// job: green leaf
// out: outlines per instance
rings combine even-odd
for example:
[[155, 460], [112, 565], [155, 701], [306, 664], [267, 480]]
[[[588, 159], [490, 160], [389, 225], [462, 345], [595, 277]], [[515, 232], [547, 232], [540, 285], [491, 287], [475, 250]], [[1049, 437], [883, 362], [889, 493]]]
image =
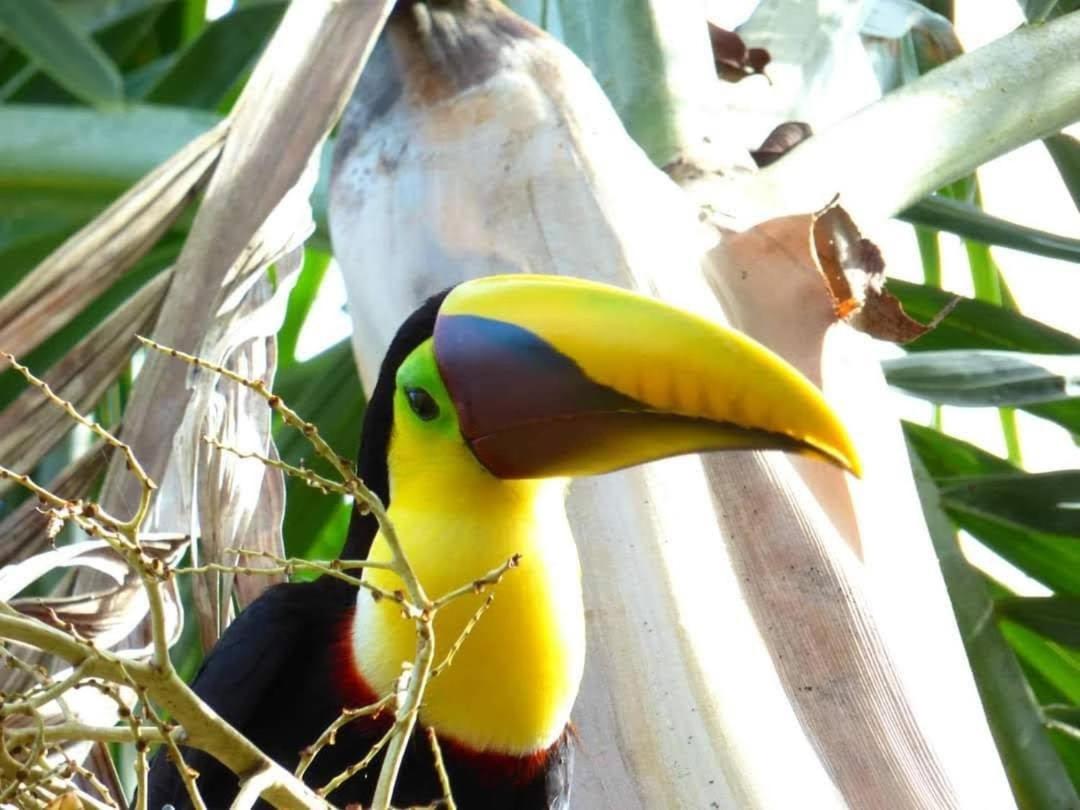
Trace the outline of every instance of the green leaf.
[[57, 8], [52, 0], [38, 0], [34, 3], [28, 3], [23, 0], [0, 0], [0, 26], [5, 27], [4, 35], [42, 70], [75, 96], [94, 105], [105, 106], [118, 106], [123, 98], [120, 74], [110, 59], [92, 39], [73, 25]]
[[159, 9], [175, 2], [177, 0], [60, 0], [64, 15], [76, 26], [83, 29], [96, 31], [136, 17], [150, 9]]
[[[97, 15], [78, 14], [85, 22], [79, 22], [80, 27], [92, 32], [94, 40], [120, 69], [130, 62], [165, 7], [162, 0], [142, 0], [138, 3], [130, 2], [123, 5], [124, 16], [119, 13], [120, 9], [103, 10]], [[1, 95], [15, 103], [54, 104], [72, 104], [76, 99], [48, 76], [40, 72], [32, 64], [27, 66], [29, 73], [12, 80], [10, 90]], [[128, 79], [126, 74], [123, 78], [125, 96], [127, 95]], [[65, 10], [78, 8], [82, 6], [68, 6]]]
[[1080, 706], [1061, 705], [1054, 705], [1044, 706], [1044, 715], [1049, 719], [1062, 723], [1071, 727], [1080, 733]]
[[1051, 534], [1080, 538], [1080, 469], [1037, 474], [1016, 473], [957, 479], [941, 490], [942, 502], [951, 509], [1018, 527]]
[[937, 430], [910, 422], [904, 421], [902, 425], [908, 442], [936, 481], [964, 476], [977, 476], [991, 474], [1006, 474], [1017, 471], [1016, 467], [1007, 461], [989, 453], [975, 445], [948, 435]]
[[985, 350], [944, 350], [929, 352], [919, 352], [883, 361], [882, 365], [889, 383], [913, 395], [939, 403], [962, 406], [1014, 406], [1060, 401], [1080, 396], [1080, 355], [1055, 355]]
[[82, 221], [73, 221], [64, 217], [31, 217], [0, 223], [0, 273], [0, 299], [43, 259], [59, 246]]
[[1004, 620], [999, 623], [1003, 633], [1017, 654], [1027, 663], [1040, 672], [1045, 679], [1063, 694], [1070, 703], [1080, 704], [1080, 654], [1049, 641], [1027, 628], [1008, 620]]
[[984, 620], [992, 605], [981, 578], [965, 559], [958, 546], [954, 531], [941, 510], [934, 487], [918, 458], [913, 456], [912, 463], [917, 488], [964, 643], [991, 729], [1012, 787], [1022, 807], [1075, 807], [1080, 801], [1060, 760], [1056, 757], [1022, 672], [995, 624]]
[[[50, 107], [31, 105], [0, 105], [0, 196], [33, 194], [39, 190], [50, 190], [60, 195], [90, 191], [101, 201], [108, 201], [173, 154], [181, 147], [216, 124], [220, 117], [200, 111], [136, 106], [113, 112], [99, 112], [81, 108]], [[0, 218], [8, 213], [0, 207]]]
[[[310, 360], [283, 369], [273, 389], [304, 418], [315, 423], [323, 437], [337, 453], [353, 459], [357, 452], [364, 408], [364, 397], [354, 362], [350, 341], [344, 340]], [[284, 528], [286, 550], [291, 555], [308, 557], [337, 557], [345, 534], [336, 534], [328, 526], [342, 527], [341, 509], [349, 510], [337, 496], [323, 494], [290, 477], [287, 481], [286, 509]], [[319, 473], [332, 474], [327, 464], [314, 456], [307, 441], [296, 431], [277, 424], [274, 430], [274, 439], [282, 459], [292, 464], [307, 463]]]
[[[1080, 354], [1080, 339], [1009, 309], [959, 296], [928, 286], [890, 279], [888, 283], [889, 290], [899, 299], [908, 314], [924, 322], [929, 321], [955, 298], [958, 304], [936, 328], [904, 347], [910, 351], [958, 349], [995, 349], [1042, 353]], [[1072, 400], [1046, 404], [1026, 406], [1024, 410], [1057, 423], [1076, 434], [1080, 434], [1080, 403]]]
[[907, 350], [969, 349], [996, 349], [1046, 353], [1080, 354], [1080, 339], [1003, 307], [952, 294], [935, 288], [890, 278], [887, 287], [900, 301], [909, 315], [923, 321], [929, 321], [954, 299], [958, 299], [957, 305], [938, 327], [905, 346]]
[[183, 52], [169, 71], [165, 73], [149, 91], [145, 99], [151, 103], [211, 109], [215, 108], [261, 51], [280, 20], [285, 8], [285, 2], [274, 2], [235, 11], [209, 24]]
[[1046, 533], [1027, 530], [974, 514], [950, 510], [949, 514], [958, 527], [970, 533], [984, 545], [1028, 575], [1056, 593], [1080, 596], [1080, 544], [1072, 539]]
[[690, 139], [696, 141], [707, 124], [692, 117], [701, 115], [702, 99], [711, 98], [716, 73], [701, 11], [697, 4], [659, 0], [626, 0], [618, 4], [617, 14], [610, 3], [586, 3], [579, 0], [549, 0], [559, 11], [562, 39], [591, 70], [633, 139], [646, 151], [655, 164], [666, 165]]
[[[204, 111], [146, 106], [133, 106], [117, 112], [97, 112], [83, 108], [30, 105], [0, 105], [0, 224], [13, 217], [63, 216], [71, 220], [88, 221], [123, 191], [188, 142], [220, 121], [220, 117]], [[311, 200], [318, 228], [309, 245], [329, 251], [326, 211], [330, 166], [329, 145], [323, 155], [319, 181]]]
[[1076, 10], [1080, 7], [1080, 0], [1017, 0], [1026, 18], [1029, 23], [1040, 23]]
[[[1028, 575], [1060, 594], [1080, 595], [1080, 544], [1059, 536], [1026, 530], [960, 511], [950, 511], [949, 515], [958, 526], [971, 534], [990, 549]], [[958, 478], [1019, 472], [1010, 463], [971, 444], [926, 427], [907, 422], [903, 426], [909, 445], [929, 471], [939, 487], [955, 482]]]
[[982, 243], [1012, 248], [1040, 255], [1076, 262], [1080, 261], [1080, 240], [1025, 227], [990, 215], [972, 204], [938, 195], [934, 195], [920, 201], [900, 214], [900, 218], [913, 224], [934, 228]]
[[1080, 142], [1075, 137], [1061, 133], [1045, 138], [1044, 144], [1055, 163], [1062, 178], [1071, 195], [1075, 205], [1080, 209]]
[[115, 63], [123, 69], [132, 59], [156, 21], [164, 11], [166, 4], [164, 0], [140, 0], [140, 2], [127, 4], [125, 15], [111, 14], [104, 18], [93, 22], [88, 29], [95, 31], [95, 39]]
[[997, 600], [995, 604], [995, 610], [1000, 617], [1006, 618], [1028, 628], [1053, 641], [1074, 648], [1080, 648], [1080, 598], [1064, 596], [1032, 598], [1015, 597]]
[[923, 276], [926, 284], [935, 287], [941, 287], [942, 273], [941, 256], [939, 235], [935, 229], [917, 226], [915, 230], [923, 268]]
[[196, 39], [205, 28], [207, 24], [206, 16], [207, 8], [207, 0], [186, 0], [183, 4], [182, 39], [186, 43]]
[[279, 359], [279, 368], [284, 369], [296, 363], [295, 351], [299, 335], [304, 323], [307, 318], [329, 266], [331, 257], [329, 253], [310, 249], [305, 252], [304, 266], [289, 297], [285, 319], [277, 334]]

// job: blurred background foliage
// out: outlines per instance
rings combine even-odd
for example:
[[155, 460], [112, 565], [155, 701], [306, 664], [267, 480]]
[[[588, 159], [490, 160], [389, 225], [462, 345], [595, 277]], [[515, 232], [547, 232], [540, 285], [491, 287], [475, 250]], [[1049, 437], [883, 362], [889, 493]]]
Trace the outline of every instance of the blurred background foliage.
[[[977, 176], [949, 186], [903, 213], [908, 241], [917, 244], [921, 270], [889, 283], [910, 314], [926, 322], [951, 301], [940, 234], [959, 234], [973, 295], [963, 297], [940, 326], [884, 362], [892, 383], [935, 405], [925, 424], [904, 424], [941, 560], [992, 725], [1034, 694], [1042, 720], [1074, 784], [1080, 789], [1080, 470], [1047, 470], [1027, 453], [1014, 407], [1062, 427], [1061, 442], [1072, 446], [1080, 434], [1080, 338], [1022, 313], [996, 262], [994, 245], [1073, 262], [1080, 261], [1080, 240], [1019, 225], [984, 213]], [[209, 9], [205, 0], [0, 0], [0, 297], [133, 182], [227, 112], [286, 7], [284, 0], [241, 0]], [[342, 297], [325, 229], [325, 173], [314, 200], [318, 231], [309, 243], [280, 334], [276, 389], [345, 456], [356, 451], [363, 398], [348, 340], [337, 327], [327, 334], [325, 296], [340, 308]], [[685, 14], [662, 2], [627, 3], [615, 11], [606, 2], [521, 1], [514, 7], [565, 40], [593, 68], [635, 137], [662, 163], [665, 143], [652, 115], [674, 98], [669, 89], [639, 84], [651, 64], [672, 56], [657, 16]], [[23, 358], [39, 374], [53, 367], [125, 300], [175, 261], [190, 220], [182, 217], [148, 255]], [[349, 505], [289, 481], [284, 532], [288, 553], [316, 558], [334, 557], [349, 518]], [[955, 55], [956, 45], [916, 25], [889, 50], [895, 87]], [[942, 403], [997, 410], [1005, 454], [1001, 457], [943, 430]], [[1080, 209], [1080, 143], [1063, 133], [1045, 141], [1064, 185]], [[94, 412], [103, 424], [120, 421], [139, 356], [117, 372]], [[86, 449], [86, 438], [72, 433], [40, 460], [35, 473], [46, 480]], [[1027, 0], [1018, 6], [1034, 22], [1078, 8], [1072, 0]], [[191, 627], [174, 652], [190, 675], [202, 657]], [[304, 444], [278, 426], [274, 436], [283, 459], [299, 463]], [[25, 386], [9, 371], [0, 374], [0, 414]], [[967, 550], [998, 564], [975, 570], [954, 553], [960, 530]], [[991, 615], [1008, 647], [975, 637]], [[19, 502], [18, 492], [0, 490], [0, 522]], [[928, 0], [923, 4], [948, 21], [956, 11], [949, 0]], [[317, 352], [301, 351], [301, 333], [316, 334]], [[1017, 196], [1040, 195], [1038, 188], [1016, 188]], [[628, 58], [638, 63], [632, 75], [623, 65]], [[1062, 294], [1048, 282], [1046, 296]], [[998, 737], [1008, 766], [1011, 753]]]

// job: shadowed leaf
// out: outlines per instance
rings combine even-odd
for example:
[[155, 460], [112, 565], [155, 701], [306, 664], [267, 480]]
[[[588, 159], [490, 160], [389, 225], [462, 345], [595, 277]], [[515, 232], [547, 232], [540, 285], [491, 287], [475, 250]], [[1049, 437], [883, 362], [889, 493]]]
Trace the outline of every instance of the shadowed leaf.
[[1035, 474], [1017, 473], [955, 480], [942, 490], [942, 502], [951, 509], [971, 513], [980, 517], [1042, 532], [1080, 538], [1080, 470], [1066, 470], [1056, 472]]
[[1061, 133], [1045, 138], [1044, 143], [1056, 165], [1064, 183], [1068, 189], [1076, 206], [1080, 210], [1080, 141], [1075, 137]]
[[1013, 790], [1024, 806], [1069, 806], [1076, 802], [1076, 794], [1061, 763], [1053, 754], [1049, 740], [1041, 726], [1041, 719], [1021, 670], [995, 624], [987, 620], [992, 603], [977, 571], [967, 562], [958, 545], [955, 532], [943, 512], [933, 485], [918, 458], [912, 458], [915, 478], [933, 543], [952, 602], [956, 618], [995, 740], [1005, 765]]
[[969, 239], [993, 245], [1003, 246], [1053, 258], [1076, 262], [1080, 261], [1080, 239], [1070, 238], [1023, 226], [992, 216], [976, 206], [962, 201], [934, 195], [919, 202], [899, 214], [900, 218], [911, 223], [931, 227]]
[[774, 128], [758, 148], [750, 152], [751, 156], [759, 167], [766, 166], [774, 162], [813, 134], [810, 125], [803, 122], [790, 121], [781, 124]]
[[280, 20], [286, 6], [285, 2], [273, 2], [238, 9], [209, 24], [180, 55], [175, 62], [153, 85], [144, 97], [150, 103], [211, 109], [218, 105], [236, 82], [238, 77], [253, 61]]
[[1080, 355], [1052, 355], [982, 350], [946, 350], [931, 352], [915, 352], [904, 357], [885, 360], [883, 366], [889, 383], [912, 394], [938, 403], [962, 406], [1015, 406], [1051, 402], [1080, 397]]
[[1010, 598], [1000, 599], [995, 602], [995, 610], [1000, 617], [1004, 617], [1035, 631], [1053, 641], [1075, 648], [1080, 648], [1080, 598], [1074, 597], [1055, 596], [1040, 598]]
[[119, 73], [109, 58], [95, 42], [71, 23], [52, 0], [37, 0], [33, 4], [19, 0], [0, 0], [0, 21], [3, 36], [14, 44], [45, 72], [75, 96], [96, 105], [117, 105], [122, 99], [122, 85]]
[[763, 73], [771, 58], [766, 48], [748, 47], [739, 34], [709, 22], [708, 29], [717, 75], [728, 81], [738, 81], [748, 76]]

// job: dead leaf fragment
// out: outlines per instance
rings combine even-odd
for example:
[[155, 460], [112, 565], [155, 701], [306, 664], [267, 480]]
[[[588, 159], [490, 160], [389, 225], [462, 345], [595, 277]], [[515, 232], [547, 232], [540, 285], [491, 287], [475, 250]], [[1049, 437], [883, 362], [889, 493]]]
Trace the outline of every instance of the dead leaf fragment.
[[897, 299], [885, 290], [885, 265], [879, 249], [872, 241], [863, 237], [847, 212], [840, 205], [832, 205], [811, 217], [811, 242], [813, 258], [825, 281], [837, 316], [859, 330], [879, 339], [905, 343], [918, 338], [936, 326], [953, 306], [946, 307], [931, 323], [924, 325], [907, 315]]
[[[73, 631], [78, 637], [89, 640], [102, 649], [111, 649], [126, 639], [145, 619], [148, 613], [148, 604], [139, 574], [128, 566], [117, 552], [102, 541], [81, 541], [27, 560], [6, 570], [13, 575], [0, 583], [4, 597], [9, 599], [10, 605], [24, 615]], [[42, 574], [57, 567], [85, 567], [107, 575], [112, 583], [98, 591], [67, 596], [55, 596], [10, 599], [11, 594], [19, 591]], [[149, 536], [143, 538], [141, 545], [147, 557], [173, 567], [183, 555], [190, 541], [184, 536]], [[170, 579], [163, 587], [166, 611], [167, 636], [170, 644], [177, 639], [182, 623], [182, 610], [175, 580]]]
[[716, 70], [719, 77], [729, 81], [736, 82], [751, 75], [762, 74], [771, 60], [769, 52], [765, 48], [748, 47], [739, 34], [716, 25], [710, 22], [708, 28]]
[[758, 148], [750, 152], [751, 156], [759, 168], [773, 163], [800, 143], [813, 135], [813, 131], [809, 124], [799, 121], [787, 121], [774, 128]]

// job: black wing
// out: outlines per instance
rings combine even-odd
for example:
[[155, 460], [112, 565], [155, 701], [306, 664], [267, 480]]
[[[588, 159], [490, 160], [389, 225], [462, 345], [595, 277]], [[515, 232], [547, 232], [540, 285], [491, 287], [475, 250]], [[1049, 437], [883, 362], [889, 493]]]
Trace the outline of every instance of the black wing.
[[[238, 616], [209, 654], [193, 684], [194, 691], [219, 714], [275, 760], [295, 763], [299, 750], [314, 740], [340, 709], [324, 682], [331, 676], [329, 655], [341, 625], [355, 603], [355, 590], [340, 581], [325, 578], [311, 583], [282, 584], [270, 588]], [[237, 778], [209, 755], [186, 747], [183, 751], [186, 763], [199, 772], [198, 787], [209, 808], [229, 807], [237, 790]], [[149, 776], [149, 807], [156, 810], [169, 803], [179, 810], [190, 807], [189, 798], [176, 769], [162, 748], [153, 760]], [[291, 716], [299, 696], [306, 709], [301, 719]]]

